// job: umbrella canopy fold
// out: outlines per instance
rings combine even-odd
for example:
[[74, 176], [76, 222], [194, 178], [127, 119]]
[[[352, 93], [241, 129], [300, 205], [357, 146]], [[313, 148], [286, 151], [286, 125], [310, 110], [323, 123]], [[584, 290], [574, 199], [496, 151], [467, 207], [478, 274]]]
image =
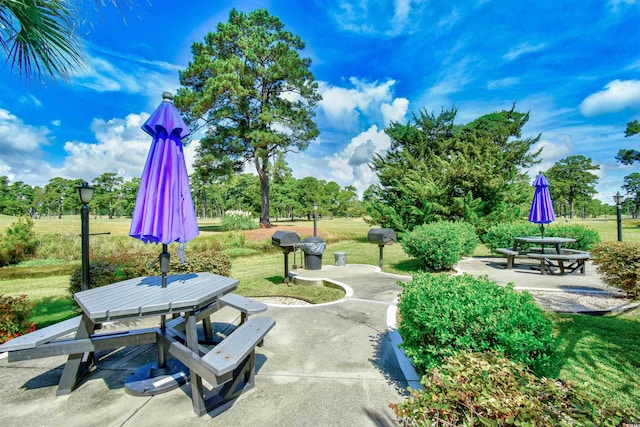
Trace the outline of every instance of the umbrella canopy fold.
[[185, 243], [199, 234], [197, 222], [189, 185], [188, 177], [181, 140], [190, 134], [189, 130], [173, 104], [171, 94], [164, 93], [163, 101], [141, 128], [152, 137], [152, 145], [142, 175], [131, 224], [129, 235], [146, 243], [150, 242], [168, 244], [172, 242]]
[[534, 194], [530, 210], [528, 220], [533, 223], [540, 224], [541, 228], [542, 237], [544, 237], [544, 225], [555, 221], [555, 215], [549, 189], [549, 184], [544, 175], [540, 172], [534, 181], [533, 185], [535, 188]]

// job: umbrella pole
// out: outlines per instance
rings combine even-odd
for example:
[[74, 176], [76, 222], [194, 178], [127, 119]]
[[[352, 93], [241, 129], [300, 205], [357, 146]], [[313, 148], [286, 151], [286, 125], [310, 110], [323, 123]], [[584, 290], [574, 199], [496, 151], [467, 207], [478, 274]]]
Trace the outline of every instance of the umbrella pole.
[[[167, 275], [169, 268], [170, 260], [170, 256], [167, 244], [163, 243], [162, 248], [162, 253], [160, 254], [160, 258], [161, 280], [162, 288], [166, 288], [167, 284]], [[166, 350], [164, 346], [159, 346], [158, 353], [158, 368], [164, 368], [166, 364], [167, 356]], [[166, 316], [162, 314], [160, 321], [160, 327], [163, 334], [166, 329]]]

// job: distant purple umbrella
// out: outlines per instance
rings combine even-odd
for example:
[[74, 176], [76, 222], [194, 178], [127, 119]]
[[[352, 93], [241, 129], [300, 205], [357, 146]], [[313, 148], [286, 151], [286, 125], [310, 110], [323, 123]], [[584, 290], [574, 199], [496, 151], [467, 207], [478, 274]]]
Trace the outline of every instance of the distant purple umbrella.
[[540, 172], [537, 176], [533, 184], [535, 186], [535, 190], [528, 220], [531, 222], [541, 225], [541, 229], [542, 237], [544, 237], [544, 225], [553, 222], [555, 218], [552, 202], [549, 191], [549, 183], [542, 173]]
[[[159, 257], [162, 275], [162, 286], [166, 288], [166, 277], [169, 267], [169, 254], [166, 246], [172, 242], [185, 243], [199, 234], [197, 222], [189, 185], [182, 144], [181, 140], [191, 133], [173, 104], [173, 95], [165, 91], [163, 101], [141, 128], [153, 138], [150, 150], [142, 176], [131, 223], [130, 236], [137, 238], [146, 243], [150, 242], [163, 244], [162, 252]], [[184, 256], [180, 247], [178, 253]]]

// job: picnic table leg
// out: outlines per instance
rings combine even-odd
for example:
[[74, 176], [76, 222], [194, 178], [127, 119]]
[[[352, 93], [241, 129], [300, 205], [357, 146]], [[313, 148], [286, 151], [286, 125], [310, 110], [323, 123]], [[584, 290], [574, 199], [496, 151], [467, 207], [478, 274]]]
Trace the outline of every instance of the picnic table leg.
[[[190, 378], [191, 383], [192, 403], [194, 412], [200, 416], [204, 415], [207, 412], [203, 392], [202, 378], [192, 370]], [[185, 313], [186, 321], [186, 327], [187, 347], [195, 353], [199, 354], [197, 327], [197, 319], [195, 313]]]
[[[60, 380], [56, 394], [59, 396], [70, 394], [72, 390], [76, 387], [79, 381], [88, 370], [88, 366], [92, 363], [93, 353], [87, 353], [87, 361], [83, 363], [84, 353], [69, 355]], [[84, 339], [89, 338], [94, 329], [94, 323], [83, 313], [82, 318], [76, 333], [75, 339]]]

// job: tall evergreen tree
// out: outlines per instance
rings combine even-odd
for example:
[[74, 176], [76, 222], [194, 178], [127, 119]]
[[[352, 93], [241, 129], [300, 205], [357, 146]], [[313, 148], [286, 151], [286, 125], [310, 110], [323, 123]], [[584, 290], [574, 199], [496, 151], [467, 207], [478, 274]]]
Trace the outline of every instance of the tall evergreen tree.
[[206, 136], [201, 139], [198, 157], [214, 170], [225, 172], [240, 171], [245, 162], [253, 163], [260, 179], [261, 207], [260, 223], [265, 226], [270, 225], [269, 210], [270, 159], [283, 152], [304, 150], [319, 133], [313, 120], [316, 106], [321, 98], [313, 75], [309, 70], [311, 59], [299, 57], [305, 43], [299, 37], [284, 29], [284, 23], [261, 8], [246, 15], [234, 9], [230, 11], [229, 23], [219, 23], [216, 31], [205, 36], [205, 42], [192, 44], [193, 59], [185, 70], [180, 73], [180, 81], [183, 86], [178, 92], [175, 103], [192, 127], [205, 126]]
[[545, 173], [550, 185], [550, 192], [553, 199], [559, 198], [566, 200], [569, 206], [569, 214], [572, 219], [574, 215], [574, 208], [577, 201], [588, 201], [597, 192], [595, 188], [599, 177], [590, 171], [600, 170], [600, 166], [592, 164], [592, 159], [581, 155], [576, 155], [564, 158], [557, 162]]

